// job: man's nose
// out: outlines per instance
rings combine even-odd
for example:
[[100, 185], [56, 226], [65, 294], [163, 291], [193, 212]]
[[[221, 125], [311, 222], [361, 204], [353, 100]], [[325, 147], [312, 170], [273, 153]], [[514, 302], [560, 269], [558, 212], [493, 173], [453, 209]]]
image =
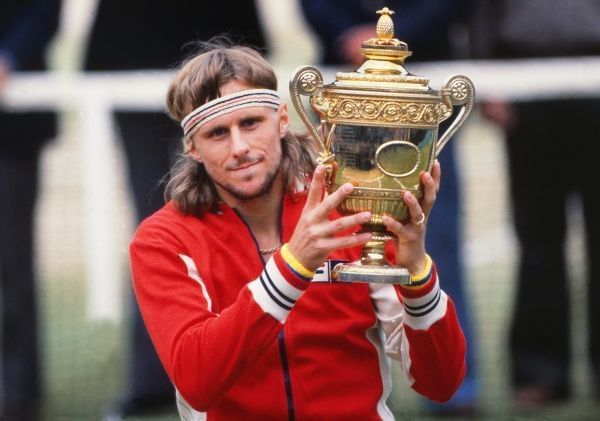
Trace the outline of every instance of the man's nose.
[[246, 138], [237, 127], [231, 130], [231, 147], [232, 155], [236, 157], [241, 157], [249, 152], [249, 146]]

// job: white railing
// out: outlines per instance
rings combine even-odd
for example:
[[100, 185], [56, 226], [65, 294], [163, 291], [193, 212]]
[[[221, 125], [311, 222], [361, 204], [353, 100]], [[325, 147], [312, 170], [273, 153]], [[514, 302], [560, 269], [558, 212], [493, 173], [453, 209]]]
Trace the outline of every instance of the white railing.
[[[49, 109], [67, 112], [79, 120], [82, 175], [86, 192], [84, 196], [85, 234], [87, 253], [86, 273], [88, 314], [91, 318], [114, 320], [120, 316], [117, 297], [119, 292], [119, 259], [114, 240], [115, 228], [112, 187], [116, 171], [110, 158], [114, 140], [111, 110], [163, 110], [164, 97], [172, 72], [138, 72], [82, 73], [66, 74], [49, 72], [14, 75], [0, 100], [3, 106], [16, 110], [31, 109]], [[506, 99], [517, 100], [564, 97], [600, 97], [600, 57], [584, 58], [507, 61], [459, 61], [408, 65], [411, 72], [429, 77], [431, 87], [437, 90], [449, 75], [460, 73], [473, 79], [479, 101], [489, 99]], [[287, 96], [287, 82], [294, 69], [278, 69], [281, 95]], [[325, 68], [323, 73], [326, 84], [335, 79], [335, 69]]]

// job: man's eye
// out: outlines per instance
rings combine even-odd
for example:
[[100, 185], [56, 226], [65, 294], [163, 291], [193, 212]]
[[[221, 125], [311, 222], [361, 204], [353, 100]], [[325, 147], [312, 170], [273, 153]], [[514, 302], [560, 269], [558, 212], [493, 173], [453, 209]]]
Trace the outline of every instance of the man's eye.
[[211, 137], [220, 137], [226, 134], [227, 132], [228, 131], [224, 128], [215, 128], [211, 133]]
[[241, 122], [241, 126], [247, 128], [255, 126], [257, 124], [258, 120], [253, 118], [247, 118], [249, 119], [245, 119]]

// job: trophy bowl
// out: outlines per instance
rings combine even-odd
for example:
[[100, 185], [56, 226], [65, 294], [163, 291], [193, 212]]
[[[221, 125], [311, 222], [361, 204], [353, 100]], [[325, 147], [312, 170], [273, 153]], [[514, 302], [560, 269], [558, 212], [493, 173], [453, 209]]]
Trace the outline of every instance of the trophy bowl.
[[[354, 190], [337, 209], [345, 215], [368, 210], [373, 214], [371, 220], [361, 226], [361, 232], [371, 232], [374, 236], [362, 249], [361, 260], [336, 265], [334, 273], [339, 281], [403, 284], [410, 285], [412, 275], [404, 268], [389, 264], [385, 258], [385, 243], [393, 238], [381, 220], [384, 214], [403, 222], [408, 221], [409, 213], [402, 198], [405, 191], [410, 191], [420, 201], [423, 195], [419, 180], [420, 171], [430, 171], [437, 157], [449, 139], [465, 121], [473, 106], [475, 93], [472, 82], [466, 76], [458, 75], [450, 77], [439, 91], [429, 88], [429, 79], [408, 73], [404, 66], [404, 60], [412, 54], [405, 43], [393, 38], [392, 10], [385, 8], [377, 12], [381, 15], [377, 24], [376, 37], [364, 42], [360, 50], [365, 60], [355, 72], [338, 72], [334, 83], [324, 84], [321, 72], [314, 66], [302, 66], [296, 70], [290, 81], [291, 99], [300, 117], [320, 146], [318, 163], [328, 166], [328, 189], [330, 193], [349, 181], [354, 185]], [[313, 124], [301, 100], [302, 95], [307, 97], [320, 122], [318, 127]], [[453, 115], [455, 106], [458, 110], [453, 120], [444, 133], [438, 137], [439, 124]]]

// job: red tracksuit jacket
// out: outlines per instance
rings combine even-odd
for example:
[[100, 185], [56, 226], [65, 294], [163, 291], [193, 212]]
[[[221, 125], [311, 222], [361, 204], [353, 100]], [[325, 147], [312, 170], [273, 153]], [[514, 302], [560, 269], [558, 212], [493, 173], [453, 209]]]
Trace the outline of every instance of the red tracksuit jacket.
[[[412, 290], [398, 286], [334, 282], [328, 274], [337, 260], [353, 260], [359, 256], [357, 249], [335, 253], [317, 273], [311, 282], [298, 278], [277, 255], [264, 263], [252, 234], [235, 210], [222, 204], [219, 213], [207, 213], [200, 218], [182, 214], [170, 203], [142, 223], [136, 232], [130, 248], [135, 293], [145, 322], [159, 356], [178, 393], [178, 405], [182, 418], [193, 419], [205, 411], [209, 420], [337, 420], [365, 420], [394, 419], [386, 404], [391, 388], [390, 357], [400, 362], [412, 388], [434, 401], [448, 400], [461, 383], [465, 370], [465, 342], [452, 302], [440, 288], [434, 266], [430, 280], [421, 288]], [[307, 198], [301, 193], [285, 196], [282, 217], [282, 242], [289, 241]]]

